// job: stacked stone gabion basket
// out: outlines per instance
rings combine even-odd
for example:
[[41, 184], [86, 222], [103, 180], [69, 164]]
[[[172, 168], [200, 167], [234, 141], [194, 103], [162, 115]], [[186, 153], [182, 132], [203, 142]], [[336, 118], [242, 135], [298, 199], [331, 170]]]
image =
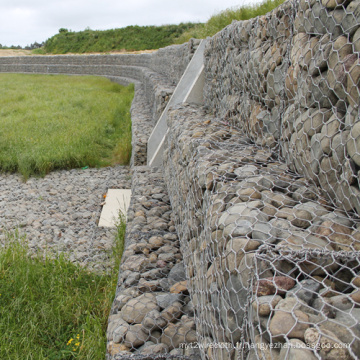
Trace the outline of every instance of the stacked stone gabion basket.
[[358, 359], [360, 355], [360, 289], [359, 184], [358, 179], [360, 146], [358, 133], [360, 96], [358, 72], [359, 68], [360, 1], [302, 1], [298, 2], [287, 2], [267, 15], [246, 21], [233, 23], [209, 40], [205, 54], [205, 106], [203, 110], [190, 106], [177, 107], [168, 118], [169, 134], [164, 160], [165, 176], [181, 242], [194, 306], [199, 341], [204, 359]]
[[[360, 197], [359, 182], [360, 160], [360, 0], [301, 0], [286, 2], [269, 14], [246, 21], [234, 22], [208, 40], [204, 58], [205, 69], [204, 106], [181, 104], [168, 113], [168, 131], [163, 160], [163, 169], [150, 169], [144, 165], [147, 139], [174, 87], [191, 56], [196, 42], [191, 41], [188, 46], [172, 47], [142, 58], [130, 57], [137, 65], [125, 64], [138, 84], [133, 109], [133, 196], [128, 218], [126, 247], [121, 265], [117, 290], [108, 325], [108, 359], [194, 359], [211, 360], [360, 359]], [[119, 75], [111, 65], [94, 69], [115, 77]], [[4, 66], [0, 58], [0, 72], [17, 66]]]

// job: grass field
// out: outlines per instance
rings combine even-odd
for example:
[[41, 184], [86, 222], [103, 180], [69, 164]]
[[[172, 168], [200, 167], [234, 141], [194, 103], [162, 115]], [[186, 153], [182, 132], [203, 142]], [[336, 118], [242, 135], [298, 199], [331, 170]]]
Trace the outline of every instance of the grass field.
[[95, 167], [118, 164], [128, 164], [131, 154], [131, 129], [130, 108], [134, 92], [134, 86], [124, 87], [101, 77], [87, 76], [0, 74], [0, 170], [11, 172], [20, 172], [26, 180], [30, 175], [38, 175], [42, 176], [55, 169], [65, 169], [89, 166]]
[[79, 266], [71, 263], [63, 256], [56, 259], [46, 258], [40, 252], [36, 257], [31, 257], [27, 254], [26, 239], [19, 239], [16, 233], [8, 236], [6, 248], [0, 248], [0, 360], [68, 360], [72, 359], [87, 360], [103, 360], [106, 352], [106, 330], [109, 313], [116, 287], [118, 270], [123, 248], [125, 233], [125, 223], [122, 219], [118, 224], [115, 243], [112, 254], [115, 264], [112, 274], [100, 275], [94, 274]]

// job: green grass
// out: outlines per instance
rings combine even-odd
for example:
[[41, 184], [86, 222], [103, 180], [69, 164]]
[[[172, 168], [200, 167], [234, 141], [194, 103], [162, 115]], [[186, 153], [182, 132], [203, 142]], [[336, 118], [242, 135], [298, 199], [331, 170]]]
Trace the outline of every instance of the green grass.
[[125, 233], [125, 221], [119, 221], [115, 243], [112, 255], [115, 260], [115, 265], [112, 273], [104, 275], [94, 274], [79, 266], [71, 263], [63, 256], [53, 259], [46, 257], [39, 252], [36, 256], [30, 257], [24, 240], [13, 234], [8, 236], [7, 245], [0, 249], [0, 359], [5, 360], [51, 360], [84, 359], [91, 360], [104, 359], [106, 351], [106, 330], [109, 313], [116, 287], [119, 263], [121, 258]]
[[58, 33], [47, 40], [43, 48], [45, 52], [50, 53], [62, 54], [67, 53], [104, 52], [108, 52], [116, 50], [136, 51], [143, 50], [156, 49], [170, 45], [174, 43], [174, 39], [180, 36], [183, 32], [187, 31], [196, 25], [192, 23], [182, 23], [178, 25], [148, 26], [130, 26], [123, 28], [104, 30], [95, 30], [87, 29], [83, 31], [76, 32], [61, 28]]
[[234, 7], [220, 12], [212, 16], [206, 23], [197, 25], [188, 31], [183, 33], [175, 42], [179, 44], [189, 41], [192, 38], [200, 38], [200, 39], [215, 35], [216, 33], [220, 31], [228, 25], [232, 23], [233, 20], [246, 20], [266, 14], [283, 3], [286, 0], [266, 0], [260, 3], [252, 5], [246, 5], [239, 7]]
[[38, 175], [43, 176], [52, 170], [76, 168], [88, 166], [95, 167], [119, 164], [128, 164], [131, 156], [131, 127], [130, 108], [134, 92], [133, 85], [126, 87], [116, 84], [102, 77], [87, 76], [0, 74], [0, 170], [10, 172], [20, 172], [26, 180], [30, 175]]

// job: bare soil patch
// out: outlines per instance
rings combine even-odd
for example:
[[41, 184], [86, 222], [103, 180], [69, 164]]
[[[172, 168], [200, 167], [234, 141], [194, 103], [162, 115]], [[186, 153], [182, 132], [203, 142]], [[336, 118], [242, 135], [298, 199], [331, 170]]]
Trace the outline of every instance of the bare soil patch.
[[32, 55], [32, 54], [31, 50], [27, 50], [7, 49], [0, 49], [0, 57], [17, 56]]

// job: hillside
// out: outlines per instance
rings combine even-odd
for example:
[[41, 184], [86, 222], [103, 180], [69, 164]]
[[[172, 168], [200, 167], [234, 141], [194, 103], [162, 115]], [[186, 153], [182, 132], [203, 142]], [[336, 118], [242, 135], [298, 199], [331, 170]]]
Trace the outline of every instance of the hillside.
[[44, 49], [46, 53], [62, 54], [70, 52], [75, 53], [102, 52], [107, 52], [117, 50], [137, 51], [142, 50], [156, 49], [173, 44], [176, 38], [195, 27], [196, 24], [190, 23], [182, 23], [178, 25], [148, 26], [130, 26], [123, 28], [99, 31], [87, 29], [83, 31], [77, 32], [70, 31], [66, 29], [60, 29], [59, 33], [50, 38], [45, 42]]
[[180, 44], [186, 42], [191, 38], [205, 38], [213, 35], [231, 23], [235, 20], [245, 20], [266, 14], [276, 7], [283, 3], [284, 0], [265, 0], [265, 1], [255, 4], [230, 8], [213, 15], [206, 23], [181, 23], [177, 25], [147, 26], [130, 26], [123, 28], [104, 30], [97, 30], [85, 29], [84, 31], [76, 32], [63, 28], [60, 29], [58, 33], [47, 40], [42, 48], [33, 50], [34, 53], [63, 54], [68, 53], [95, 53], [121, 51], [140, 51], [157, 49], [174, 44]]

